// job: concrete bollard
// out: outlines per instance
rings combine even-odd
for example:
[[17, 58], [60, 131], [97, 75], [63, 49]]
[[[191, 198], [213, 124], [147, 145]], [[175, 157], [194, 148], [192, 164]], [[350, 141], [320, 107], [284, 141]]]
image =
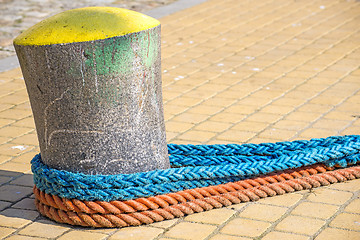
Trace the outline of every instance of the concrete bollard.
[[160, 22], [143, 14], [124, 9], [107, 7], [89, 7], [66, 11], [42, 21], [21, 34], [14, 40], [14, 44], [28, 92], [37, 130], [42, 160], [45, 164], [56, 169], [89, 174], [113, 174], [143, 172], [170, 167], [167, 151], [162, 99], [160, 53]]

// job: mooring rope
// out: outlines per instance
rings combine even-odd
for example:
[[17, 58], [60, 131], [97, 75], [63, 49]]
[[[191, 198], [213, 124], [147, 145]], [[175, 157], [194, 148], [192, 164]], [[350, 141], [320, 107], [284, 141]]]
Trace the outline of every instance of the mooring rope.
[[[333, 167], [346, 167], [360, 162], [360, 135], [351, 135], [287, 142], [254, 144], [200, 145], [183, 145], [169, 144], [168, 148], [170, 156], [171, 168], [132, 174], [106, 175], [89, 175], [50, 168], [42, 162], [40, 154], [36, 155], [32, 161], [32, 170], [34, 174], [36, 205], [41, 213], [59, 222], [92, 227], [114, 227], [136, 225], [167, 219], [244, 201], [256, 200], [262, 197], [271, 196], [311, 188], [360, 177], [360, 167], [356, 166], [347, 169], [333, 170]], [[264, 174], [271, 174], [265, 177], [250, 179]]]
[[91, 227], [119, 227], [134, 226], [161, 221], [222, 207], [243, 202], [254, 201], [270, 196], [280, 195], [291, 192], [314, 188], [357, 178], [360, 178], [360, 166], [351, 167], [346, 169], [336, 169], [317, 164], [309, 167], [291, 170], [281, 173], [215, 186], [200, 188], [146, 198], [140, 198], [135, 200], [106, 202], [100, 201], [82, 201], [75, 199], [71, 200], [52, 195], [47, 194], [34, 187], [34, 191], [36, 198], [36, 205], [38, 209], [43, 215], [61, 223]]

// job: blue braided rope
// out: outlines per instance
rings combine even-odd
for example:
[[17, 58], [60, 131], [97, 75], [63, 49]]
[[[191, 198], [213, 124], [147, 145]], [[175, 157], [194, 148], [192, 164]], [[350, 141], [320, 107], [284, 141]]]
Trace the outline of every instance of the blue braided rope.
[[67, 198], [91, 201], [98, 200], [104, 201], [121, 200], [127, 200], [180, 191], [182, 190], [221, 184], [275, 171], [321, 163], [331, 166], [338, 164], [343, 167], [360, 162], [360, 136], [340, 136], [321, 139], [313, 139], [309, 141], [299, 141], [261, 144], [225, 145], [182, 145], [168, 144], [172, 168], [132, 174], [106, 175], [88, 175], [53, 169], [42, 163], [40, 153], [32, 159], [32, 167], [35, 185], [41, 190], [49, 194]]

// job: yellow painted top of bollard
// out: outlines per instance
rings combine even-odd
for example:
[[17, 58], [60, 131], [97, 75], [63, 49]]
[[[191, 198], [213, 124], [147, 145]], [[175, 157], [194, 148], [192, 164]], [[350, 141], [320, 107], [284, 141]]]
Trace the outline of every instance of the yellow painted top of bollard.
[[152, 28], [161, 24], [158, 20], [138, 12], [120, 8], [110, 7], [87, 7], [77, 9], [69, 10], [58, 14], [44, 20], [25, 31], [14, 40], [14, 44], [19, 45], [47, 45], [77, 42], [82, 42], [103, 39], [124, 35]]

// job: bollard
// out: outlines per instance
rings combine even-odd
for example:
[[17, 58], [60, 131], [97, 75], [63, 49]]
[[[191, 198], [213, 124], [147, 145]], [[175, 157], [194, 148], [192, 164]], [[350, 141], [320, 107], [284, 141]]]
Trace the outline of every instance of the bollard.
[[42, 160], [48, 166], [56, 169], [93, 175], [143, 172], [170, 167], [167, 150], [162, 100], [160, 50], [160, 24], [157, 20], [137, 12], [124, 9], [108, 7], [89, 7], [66, 11], [42, 21], [21, 34], [14, 40], [14, 44], [26, 85], [36, 125]]

